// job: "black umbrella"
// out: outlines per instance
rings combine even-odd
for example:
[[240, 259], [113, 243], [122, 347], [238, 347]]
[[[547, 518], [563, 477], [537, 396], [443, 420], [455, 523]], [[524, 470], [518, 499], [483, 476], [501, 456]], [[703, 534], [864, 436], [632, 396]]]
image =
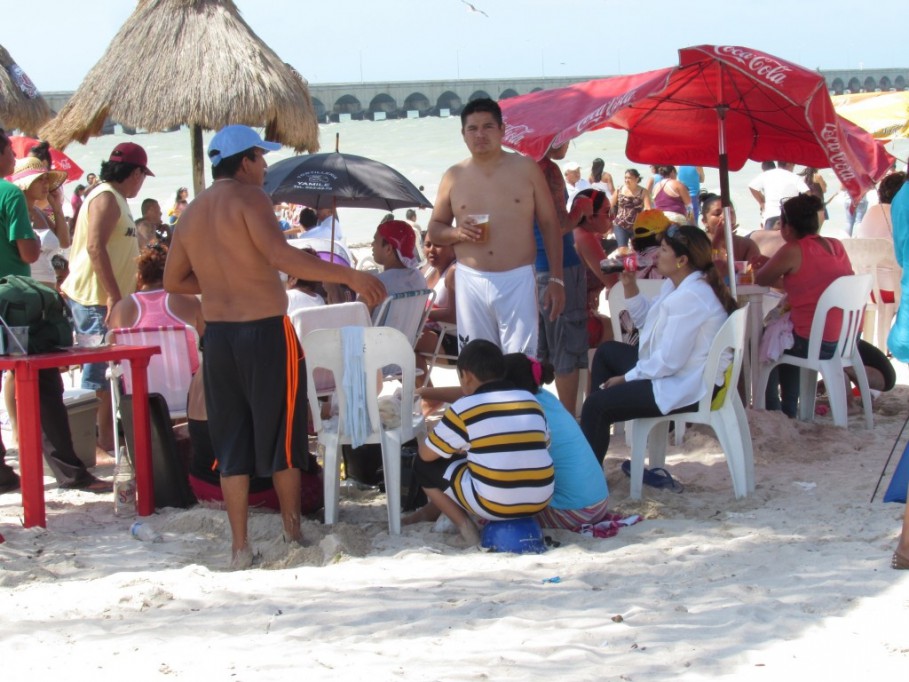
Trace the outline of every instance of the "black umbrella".
[[353, 207], [383, 209], [390, 211], [401, 208], [414, 207], [426, 208], [432, 206], [420, 190], [396, 170], [380, 162], [363, 157], [337, 152], [292, 157], [278, 162], [268, 168], [264, 187], [275, 203], [286, 202], [305, 205], [313, 208], [340, 207]]
[[336, 152], [291, 157], [278, 162], [268, 168], [264, 188], [275, 203], [286, 202], [305, 205], [316, 209], [331, 206], [333, 210], [331, 241], [334, 244], [334, 212], [337, 207], [355, 207], [391, 210], [408, 207], [431, 208], [431, 204], [417, 187], [396, 170], [380, 162], [368, 158]]

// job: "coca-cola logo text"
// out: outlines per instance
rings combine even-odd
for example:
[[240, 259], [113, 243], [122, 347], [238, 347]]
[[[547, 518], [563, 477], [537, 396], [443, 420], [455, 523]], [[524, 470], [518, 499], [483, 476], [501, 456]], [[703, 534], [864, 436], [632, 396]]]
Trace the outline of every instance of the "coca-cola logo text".
[[777, 86], [783, 85], [788, 74], [792, 69], [769, 56], [761, 53], [755, 53], [737, 46], [716, 46], [714, 50], [716, 54], [722, 57], [730, 57], [760, 77]]
[[525, 124], [511, 125], [506, 123], [506, 129], [503, 137], [503, 141], [506, 145], [513, 146], [521, 142], [523, 138], [532, 133], [533, 133], [533, 129], [529, 126]]
[[838, 126], [834, 123], [828, 123], [821, 129], [820, 136], [823, 144], [826, 150], [828, 159], [832, 168], [839, 179], [845, 183], [856, 180], [857, 177], [848, 159], [840, 138]]

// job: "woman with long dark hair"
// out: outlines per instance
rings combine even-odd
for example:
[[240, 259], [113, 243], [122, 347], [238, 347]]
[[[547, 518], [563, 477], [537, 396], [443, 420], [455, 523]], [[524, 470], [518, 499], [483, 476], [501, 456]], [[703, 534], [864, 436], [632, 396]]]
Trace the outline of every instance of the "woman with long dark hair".
[[[597, 349], [591, 368], [591, 384], [593, 389], [583, 406], [581, 421], [582, 430], [601, 464], [609, 446], [611, 425], [616, 422], [693, 409], [709, 387], [703, 385], [702, 378], [710, 347], [717, 333], [731, 312], [738, 307], [713, 263], [710, 239], [697, 227], [672, 225], [663, 233], [656, 265], [666, 279], [659, 294], [651, 301], [639, 293], [635, 272], [623, 272], [620, 277], [627, 301], [628, 311], [640, 331], [638, 347], [616, 341], [606, 342]], [[721, 387], [726, 366], [721, 363], [715, 386]]]

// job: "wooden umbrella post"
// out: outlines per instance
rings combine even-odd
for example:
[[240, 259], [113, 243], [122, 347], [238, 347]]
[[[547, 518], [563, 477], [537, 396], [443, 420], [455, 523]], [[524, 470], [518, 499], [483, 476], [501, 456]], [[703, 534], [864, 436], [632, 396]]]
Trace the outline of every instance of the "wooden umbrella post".
[[190, 126], [192, 157], [192, 166], [193, 186], [194, 196], [198, 196], [205, 188], [203, 152], [202, 129], [200, 125], [195, 124]]

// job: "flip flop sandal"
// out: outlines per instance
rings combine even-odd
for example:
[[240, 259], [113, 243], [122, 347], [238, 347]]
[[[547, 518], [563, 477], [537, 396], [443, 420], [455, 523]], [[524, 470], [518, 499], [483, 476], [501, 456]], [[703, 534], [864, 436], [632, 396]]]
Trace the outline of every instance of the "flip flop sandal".
[[[660, 489], [666, 489], [678, 493], [682, 493], [684, 489], [683, 485], [674, 479], [668, 471], [661, 467], [648, 469], [645, 466], [643, 476], [643, 484]], [[630, 460], [624, 460], [621, 466], [623, 473], [630, 477], [631, 464]]]
[[897, 552], [894, 552], [891, 561], [891, 568], [897, 570], [909, 570], [909, 559], [903, 556]]

